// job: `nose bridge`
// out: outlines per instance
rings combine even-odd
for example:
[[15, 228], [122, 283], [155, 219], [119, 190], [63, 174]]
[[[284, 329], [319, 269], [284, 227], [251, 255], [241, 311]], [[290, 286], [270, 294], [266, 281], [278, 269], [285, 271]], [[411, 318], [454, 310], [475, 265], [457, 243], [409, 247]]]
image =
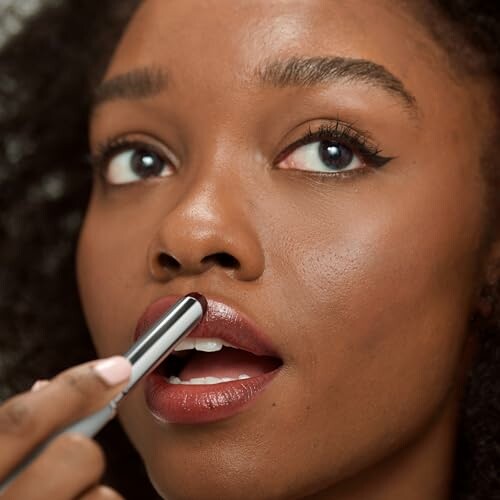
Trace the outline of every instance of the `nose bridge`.
[[211, 131], [205, 131], [204, 137], [197, 137], [196, 144], [198, 145], [186, 166], [188, 179], [183, 194], [180, 198], [175, 210], [192, 220], [194, 224], [204, 227], [205, 231], [211, 228], [227, 226], [232, 227], [234, 223], [244, 229], [251, 202], [251, 192], [250, 179], [245, 174], [245, 169], [241, 167], [248, 162], [248, 158], [243, 158], [244, 150], [223, 132], [226, 127], [218, 127]]
[[[240, 232], [246, 223], [244, 198], [239, 190], [240, 186], [235, 186], [235, 180], [233, 176], [233, 183], [229, 182], [218, 172], [208, 169], [203, 169], [191, 178], [183, 194], [179, 199], [173, 211], [166, 218], [178, 219], [180, 224], [185, 224], [185, 234], [199, 240], [205, 235], [216, 240], [226, 232]], [[240, 193], [239, 197], [235, 197], [236, 193]]]
[[163, 217], [151, 251], [152, 269], [156, 269], [156, 275], [170, 278], [180, 274], [198, 274], [217, 266], [243, 280], [255, 280], [262, 274], [264, 266], [264, 257], [257, 229], [251, 218], [251, 200], [238, 173], [228, 165], [227, 151], [223, 153], [224, 148], [218, 148], [214, 145], [210, 154], [205, 150], [203, 164], [187, 173], [183, 190], [176, 203]]

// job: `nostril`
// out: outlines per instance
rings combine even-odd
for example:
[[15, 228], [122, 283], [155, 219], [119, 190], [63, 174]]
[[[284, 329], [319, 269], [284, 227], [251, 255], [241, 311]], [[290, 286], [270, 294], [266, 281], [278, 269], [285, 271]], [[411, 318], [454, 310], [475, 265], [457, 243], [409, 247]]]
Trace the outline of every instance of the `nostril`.
[[158, 262], [161, 268], [166, 269], [178, 271], [181, 267], [181, 264], [173, 257], [172, 256], [165, 253], [162, 253], [158, 255]]
[[213, 263], [219, 265], [220, 267], [234, 269], [239, 269], [240, 265], [239, 261], [236, 258], [229, 254], [224, 252], [219, 252], [221, 253], [216, 253], [208, 256], [202, 259], [202, 263]]

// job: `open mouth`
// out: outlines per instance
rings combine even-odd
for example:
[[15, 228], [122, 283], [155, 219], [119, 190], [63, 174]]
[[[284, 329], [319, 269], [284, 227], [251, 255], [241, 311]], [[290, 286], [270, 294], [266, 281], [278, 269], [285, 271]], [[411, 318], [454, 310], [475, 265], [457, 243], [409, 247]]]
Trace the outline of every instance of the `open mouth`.
[[[258, 394], [264, 391], [281, 371], [284, 362], [267, 336], [246, 316], [224, 303], [208, 299], [207, 313], [201, 322], [145, 380], [145, 391], [146, 403], [151, 413], [159, 419], [170, 423], [195, 424], [211, 422], [230, 417], [242, 411], [256, 400]], [[176, 301], [179, 297], [169, 296], [160, 299], [148, 307], [138, 323], [135, 334], [136, 339]]]
[[272, 356], [258, 355], [236, 347], [219, 338], [188, 338], [181, 342], [174, 351], [158, 368], [159, 373], [168, 380], [169, 384], [194, 385], [211, 385], [244, 380], [271, 372], [283, 365], [281, 359]]

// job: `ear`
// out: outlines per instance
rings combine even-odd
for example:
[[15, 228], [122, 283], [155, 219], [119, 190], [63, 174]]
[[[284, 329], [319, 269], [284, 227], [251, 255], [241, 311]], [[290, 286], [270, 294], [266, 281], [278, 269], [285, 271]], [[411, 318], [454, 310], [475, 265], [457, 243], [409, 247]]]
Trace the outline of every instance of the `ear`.
[[486, 254], [483, 267], [482, 278], [478, 292], [477, 303], [477, 312], [484, 317], [490, 317], [493, 311], [496, 287], [500, 287], [500, 237], [490, 245]]
[[487, 256], [485, 264], [485, 283], [490, 286], [495, 286], [500, 280], [500, 235], [495, 242], [491, 245], [487, 253]]
[[483, 258], [480, 277], [478, 281], [475, 297], [475, 303], [469, 321], [469, 330], [464, 347], [461, 380], [464, 384], [469, 370], [475, 364], [480, 348], [480, 342], [477, 334], [479, 325], [485, 321], [488, 322], [493, 315], [495, 305], [495, 300], [500, 293], [500, 237], [491, 244], [490, 244]]

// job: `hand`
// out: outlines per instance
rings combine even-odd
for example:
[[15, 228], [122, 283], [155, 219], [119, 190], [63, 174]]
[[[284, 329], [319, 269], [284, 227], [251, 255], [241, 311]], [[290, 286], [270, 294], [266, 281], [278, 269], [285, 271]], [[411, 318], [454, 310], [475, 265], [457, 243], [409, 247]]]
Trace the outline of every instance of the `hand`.
[[[0, 482], [40, 444], [57, 431], [103, 407], [124, 388], [130, 375], [130, 363], [122, 357], [115, 357], [104, 360], [91, 362], [69, 369], [36, 390], [13, 397], [0, 406]], [[70, 499], [93, 500], [116, 500], [122, 497], [109, 488], [97, 484], [105, 468], [104, 453], [95, 441], [82, 435], [67, 433], [56, 437], [30, 465], [17, 476], [0, 497], [6, 500], [66, 500]]]

